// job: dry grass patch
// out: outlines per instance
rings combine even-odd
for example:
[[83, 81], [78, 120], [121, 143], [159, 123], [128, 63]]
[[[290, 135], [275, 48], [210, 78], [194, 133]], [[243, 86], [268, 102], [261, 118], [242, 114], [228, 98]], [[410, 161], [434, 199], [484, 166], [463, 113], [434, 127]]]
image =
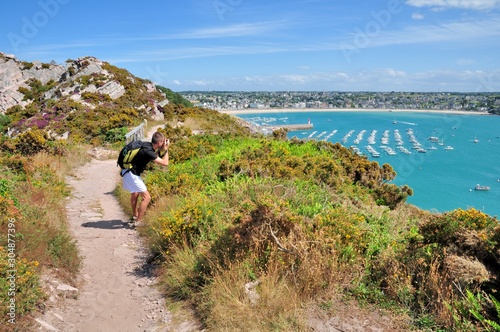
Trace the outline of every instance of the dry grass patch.
[[281, 276], [279, 271], [270, 271], [265, 275], [253, 281], [249, 278], [245, 264], [241, 263], [215, 275], [211, 284], [204, 287], [202, 302], [206, 304], [203, 311], [206, 315], [205, 320], [208, 329], [214, 331], [306, 331], [307, 327], [301, 317], [300, 310], [302, 301], [293, 287]]

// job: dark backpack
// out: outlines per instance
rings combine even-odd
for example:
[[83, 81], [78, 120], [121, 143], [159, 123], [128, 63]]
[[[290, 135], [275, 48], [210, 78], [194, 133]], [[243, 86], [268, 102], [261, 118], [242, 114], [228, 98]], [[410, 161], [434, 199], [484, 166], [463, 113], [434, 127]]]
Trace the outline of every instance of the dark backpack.
[[[122, 169], [133, 170], [134, 164], [133, 166], [133, 161], [135, 157], [139, 151], [142, 147], [143, 142], [139, 140], [135, 141], [133, 141], [124, 146], [120, 152], [117, 161], [117, 165]], [[121, 175], [123, 176], [125, 173]]]

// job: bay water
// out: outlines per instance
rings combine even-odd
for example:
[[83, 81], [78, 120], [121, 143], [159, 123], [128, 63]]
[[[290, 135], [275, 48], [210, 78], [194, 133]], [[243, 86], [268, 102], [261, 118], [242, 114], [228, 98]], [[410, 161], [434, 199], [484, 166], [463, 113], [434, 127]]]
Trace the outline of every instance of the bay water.
[[[493, 216], [500, 216], [500, 116], [469, 114], [449, 114], [444, 112], [380, 111], [301, 111], [285, 111], [254, 114], [240, 112], [236, 116], [258, 126], [305, 124], [309, 122], [314, 126], [310, 129], [288, 132], [288, 138], [325, 140], [339, 143], [347, 147], [357, 147], [361, 153], [380, 164], [389, 163], [398, 174], [392, 183], [399, 185], [407, 185], [413, 189], [413, 195], [406, 201], [423, 209], [438, 212], [444, 212], [460, 208], [475, 208]], [[381, 155], [375, 158], [365, 149], [369, 145]], [[411, 140], [418, 142], [425, 152], [418, 152]], [[474, 190], [477, 184], [490, 187], [485, 191]], [[372, 132], [375, 143], [369, 144], [368, 140]], [[411, 154], [402, 153], [402, 148], [406, 148]], [[388, 141], [382, 141], [385, 132]], [[398, 133], [402, 142], [397, 144]], [[390, 154], [386, 152], [391, 150], [396, 153]]]

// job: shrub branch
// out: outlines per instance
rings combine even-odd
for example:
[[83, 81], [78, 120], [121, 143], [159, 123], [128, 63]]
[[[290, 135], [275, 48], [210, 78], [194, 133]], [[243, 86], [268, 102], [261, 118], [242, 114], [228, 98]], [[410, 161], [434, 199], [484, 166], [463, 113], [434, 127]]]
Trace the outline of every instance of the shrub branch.
[[[276, 236], [272, 229], [271, 225], [268, 225], [270, 230], [271, 235], [273, 238], [280, 251], [298, 256], [298, 255], [295, 251], [289, 250], [283, 247], [279, 240]], [[296, 251], [297, 249], [292, 243], [292, 245]]]

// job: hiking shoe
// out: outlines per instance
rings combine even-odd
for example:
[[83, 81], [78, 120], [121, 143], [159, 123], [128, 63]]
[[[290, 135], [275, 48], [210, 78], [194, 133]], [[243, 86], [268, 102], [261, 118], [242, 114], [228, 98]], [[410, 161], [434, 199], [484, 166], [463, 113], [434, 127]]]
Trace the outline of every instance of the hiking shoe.
[[129, 219], [129, 223], [133, 223], [137, 222], [137, 217], [134, 216]]
[[130, 224], [130, 226], [132, 229], [136, 229], [137, 227], [141, 227], [145, 224], [144, 223], [143, 221], [139, 221], [139, 223], [136, 219], [136, 221]]

